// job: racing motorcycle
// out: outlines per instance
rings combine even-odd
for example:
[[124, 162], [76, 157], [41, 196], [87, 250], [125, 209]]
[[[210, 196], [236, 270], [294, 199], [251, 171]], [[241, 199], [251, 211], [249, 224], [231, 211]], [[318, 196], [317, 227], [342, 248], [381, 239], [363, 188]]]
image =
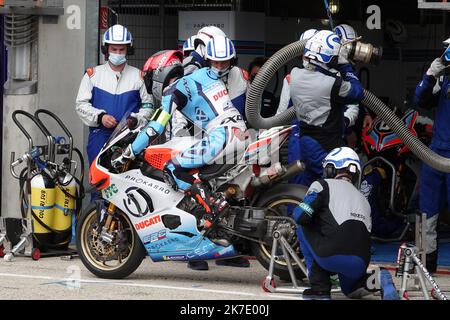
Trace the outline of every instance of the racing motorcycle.
[[[174, 190], [165, 183], [162, 170], [166, 161], [198, 140], [194, 137], [175, 137], [167, 143], [150, 146], [140, 155], [126, 163], [120, 171], [112, 167], [111, 160], [120, 155], [127, 145], [133, 141], [142, 128], [128, 128], [125, 115], [103, 147], [95, 161], [91, 164], [89, 176], [92, 189], [101, 192], [101, 199], [93, 202], [82, 212], [77, 223], [76, 240], [80, 258], [87, 269], [98, 277], [114, 279], [125, 278], [136, 270], [147, 255], [155, 262], [221, 259], [252, 254], [265, 268], [269, 268], [273, 240], [272, 233], [278, 229], [289, 230], [287, 240], [294, 249], [301, 254], [296, 235], [296, 225], [287, 212], [295, 205], [300, 204], [306, 192], [306, 187], [281, 183], [304, 169], [300, 161], [285, 167], [278, 162], [270, 166], [271, 158], [278, 154], [280, 146], [284, 143], [292, 130], [292, 126], [278, 127], [267, 130], [258, 135], [245, 135], [246, 147], [238, 156], [234, 164], [214, 164], [199, 169], [195, 174], [210, 185], [213, 194], [220, 194], [226, 199], [230, 206], [217, 225], [207, 231], [203, 227], [204, 209], [184, 193]], [[289, 270], [281, 252], [276, 259], [274, 273], [283, 279], [289, 279]], [[225, 247], [210, 241], [211, 235], [230, 238], [231, 245]], [[299, 279], [303, 278], [302, 267], [294, 263], [293, 267]]]
[[[363, 148], [369, 159], [364, 165], [362, 170], [363, 174], [360, 190], [367, 196], [373, 193], [369, 199], [372, 208], [373, 228], [374, 240], [385, 242], [402, 240], [409, 231], [412, 235], [412, 225], [415, 211], [418, 207], [418, 178], [420, 174], [421, 163], [397, 135], [385, 123], [381, 118], [377, 116], [371, 128], [364, 128], [362, 136]], [[428, 145], [431, 140], [432, 126], [428, 121], [417, 121], [420, 117], [417, 111], [408, 110], [402, 115], [402, 120], [413, 135], [417, 136], [421, 141]], [[376, 181], [368, 177], [373, 175], [375, 170], [382, 177]]]

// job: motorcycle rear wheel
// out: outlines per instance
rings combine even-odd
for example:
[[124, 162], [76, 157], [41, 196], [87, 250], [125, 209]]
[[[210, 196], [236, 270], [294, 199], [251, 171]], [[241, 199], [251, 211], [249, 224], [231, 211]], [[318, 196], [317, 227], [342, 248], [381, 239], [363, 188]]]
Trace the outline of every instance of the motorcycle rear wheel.
[[[255, 206], [273, 209], [274, 215], [287, 216], [289, 209], [293, 209], [301, 203], [306, 193], [307, 189], [306, 187], [299, 185], [282, 184], [270, 189], [270, 192], [264, 193], [268, 196], [262, 196], [257, 202]], [[269, 270], [272, 247], [272, 239], [269, 244], [265, 245], [254, 242], [251, 243], [251, 247], [253, 254], [259, 262], [265, 269]], [[276, 260], [274, 266], [274, 274], [282, 280], [287, 281], [291, 280], [288, 268], [286, 263], [282, 257], [282, 251], [279, 255], [280, 259]], [[292, 265], [297, 279], [304, 279], [306, 276], [292, 258], [291, 259]], [[300, 247], [297, 240], [295, 243], [290, 243], [296, 253], [302, 258]]]
[[109, 279], [122, 279], [128, 276], [138, 268], [147, 254], [130, 220], [124, 213], [117, 209], [118, 223], [122, 224], [122, 228], [126, 242], [123, 244], [128, 248], [123, 252], [118, 252], [114, 245], [110, 245], [99, 239], [95, 231], [97, 224], [97, 210], [95, 204], [91, 203], [82, 213], [77, 221], [76, 240], [79, 257], [88, 270], [98, 277]]

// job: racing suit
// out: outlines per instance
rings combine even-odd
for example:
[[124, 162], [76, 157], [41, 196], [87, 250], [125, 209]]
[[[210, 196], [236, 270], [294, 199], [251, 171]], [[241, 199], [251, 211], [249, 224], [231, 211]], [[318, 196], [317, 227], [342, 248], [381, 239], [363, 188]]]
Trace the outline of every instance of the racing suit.
[[[300, 135], [299, 128], [300, 124], [299, 120], [294, 120], [292, 124], [295, 125], [289, 138], [288, 143], [288, 164], [298, 160], [302, 160], [301, 152], [300, 147]], [[283, 85], [282, 90], [280, 96], [280, 100], [278, 108], [276, 113], [277, 115], [283, 112], [292, 106], [292, 101], [290, 95], [290, 88], [292, 79], [290, 74], [287, 74], [283, 81]], [[345, 110], [344, 115], [345, 128], [355, 125], [356, 121], [358, 117], [359, 109], [359, 105], [348, 105]], [[289, 179], [289, 183], [301, 184], [303, 173], [301, 173]]]
[[326, 179], [316, 181], [311, 185], [302, 203], [294, 210], [293, 217], [299, 224], [297, 234], [307, 267], [311, 288], [315, 291], [321, 291], [330, 292], [331, 288], [330, 275], [338, 274], [341, 288], [343, 293], [348, 296], [360, 289], [365, 287], [367, 277], [366, 270], [370, 262], [371, 255], [370, 251], [371, 213], [370, 205], [365, 198], [350, 182], [340, 179]]
[[185, 191], [191, 187], [195, 180], [191, 170], [216, 162], [220, 163], [226, 157], [233, 154], [236, 150], [243, 150], [245, 143], [242, 133], [246, 130], [246, 125], [239, 112], [233, 105], [224, 84], [210, 68], [203, 68], [174, 82], [164, 93], [161, 109], [157, 111], [145, 130], [140, 133], [131, 146], [134, 154], [138, 154], [148, 146], [151, 138], [156, 134], [162, 134], [166, 125], [175, 110], [180, 111], [184, 116], [203, 130], [205, 134], [201, 140], [183, 150], [166, 163], [165, 172], [169, 175], [168, 179], [173, 181], [172, 187]]
[[[240, 113], [246, 122], [245, 113], [245, 106], [246, 94], [248, 83], [248, 72], [236, 66], [231, 68], [228, 74], [220, 79], [225, 85], [227, 89], [229, 97], [233, 105]], [[188, 129], [190, 125], [184, 116], [181, 115], [180, 112], [176, 111], [171, 121], [171, 137], [168, 137], [169, 140], [172, 136], [181, 136], [189, 134]]]
[[150, 119], [153, 112], [153, 101], [152, 96], [147, 93], [140, 71], [134, 67], [126, 65], [122, 72], [116, 72], [112, 70], [108, 62], [93, 68], [88, 68], [82, 79], [76, 100], [76, 110], [83, 123], [89, 127], [89, 135], [87, 147], [88, 159], [90, 165], [112, 133], [114, 129], [104, 127], [101, 122], [102, 115], [107, 114], [112, 115], [115, 119], [119, 121], [129, 112], [134, 112], [145, 118]]
[[[171, 140], [175, 136], [184, 136], [191, 135], [192, 132], [189, 131], [190, 125], [185, 118], [177, 109], [173, 114], [167, 130], [166, 131], [166, 139]], [[191, 52], [189, 56], [185, 57], [183, 60], [183, 67], [185, 76], [189, 75], [200, 69], [207, 67], [205, 59], [203, 58], [205, 49], [203, 45], [200, 44], [197, 49]]]
[[204, 46], [200, 44], [195, 51], [192, 51], [190, 55], [183, 60], [184, 76], [189, 75], [202, 68], [207, 67], [206, 61], [203, 57], [205, 56], [204, 52], [206, 50]]
[[[420, 211], [426, 213], [427, 217], [426, 226], [427, 229], [426, 236], [427, 269], [435, 270], [437, 265], [437, 254], [438, 250], [437, 239], [437, 226], [439, 214], [443, 209], [445, 202], [450, 200], [450, 174], [441, 172], [423, 163], [420, 177], [419, 198], [419, 203]], [[413, 103], [414, 107], [427, 108], [437, 107], [433, 129], [433, 137], [430, 146], [431, 150], [444, 157], [450, 158], [450, 76], [447, 75], [441, 76], [438, 81], [434, 76], [424, 75], [423, 79], [416, 88]]]

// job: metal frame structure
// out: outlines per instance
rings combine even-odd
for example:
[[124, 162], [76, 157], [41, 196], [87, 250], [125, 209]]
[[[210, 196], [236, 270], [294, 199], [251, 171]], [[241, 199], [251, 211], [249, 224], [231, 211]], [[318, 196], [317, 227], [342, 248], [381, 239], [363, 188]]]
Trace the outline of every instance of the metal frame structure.
[[[305, 275], [308, 273], [306, 266], [286, 239], [286, 237], [290, 231], [289, 228], [279, 228], [273, 232], [273, 242], [270, 261], [269, 272], [265, 279], [263, 280], [262, 287], [265, 292], [276, 293], [282, 293], [301, 294], [306, 289], [310, 286], [300, 286], [296, 277], [295, 274], [291, 258], [295, 261]], [[283, 286], [277, 287], [274, 278], [274, 269], [276, 260], [280, 258], [277, 253], [280, 246], [282, 250], [284, 259], [287, 265], [292, 284], [287, 286]], [[342, 290], [334, 288], [331, 292], [339, 292]]]
[[395, 276], [402, 278], [401, 289], [400, 287], [399, 294], [402, 299], [408, 299], [408, 282], [412, 279], [416, 281], [418, 280], [420, 289], [423, 293], [424, 299], [429, 300], [431, 299], [428, 293], [425, 278], [432, 285], [431, 297], [438, 300], [448, 300], [445, 294], [441, 292], [439, 287], [422, 262], [416, 253], [417, 249], [415, 246], [404, 244], [399, 248], [398, 268]]

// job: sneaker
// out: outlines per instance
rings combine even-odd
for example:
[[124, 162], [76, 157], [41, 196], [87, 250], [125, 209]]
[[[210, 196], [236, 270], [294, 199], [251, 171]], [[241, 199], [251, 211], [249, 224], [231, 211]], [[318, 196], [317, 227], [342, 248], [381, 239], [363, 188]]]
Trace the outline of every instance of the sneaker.
[[207, 262], [206, 261], [202, 261], [198, 260], [200, 261], [188, 261], [188, 265], [187, 263], [188, 268], [192, 269], [193, 270], [200, 271], [204, 271], [209, 270], [209, 267]]
[[398, 293], [390, 273], [388, 270], [384, 269], [380, 271], [379, 276], [379, 282], [381, 287], [382, 299], [385, 300], [400, 300], [400, 297]]
[[302, 294], [302, 298], [305, 300], [331, 300], [331, 293], [328, 291], [315, 291], [311, 289], [305, 289]]
[[241, 257], [237, 257], [235, 258], [219, 260], [216, 260], [216, 265], [221, 266], [226, 266], [242, 268], [246, 268], [250, 267], [250, 263], [248, 260]]

